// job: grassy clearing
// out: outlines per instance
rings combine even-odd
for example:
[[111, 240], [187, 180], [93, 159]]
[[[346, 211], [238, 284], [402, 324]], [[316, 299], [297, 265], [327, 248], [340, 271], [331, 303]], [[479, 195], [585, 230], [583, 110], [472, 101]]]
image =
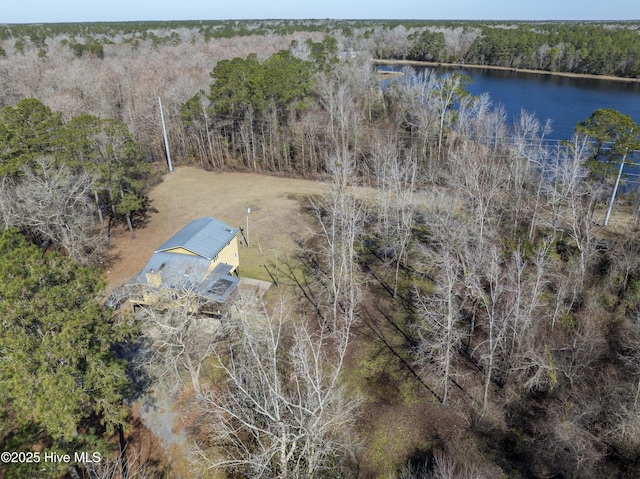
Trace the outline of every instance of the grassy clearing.
[[258, 174], [226, 172], [208, 172], [192, 167], [178, 167], [149, 192], [150, 206], [155, 212], [150, 215], [144, 228], [137, 229], [135, 240], [131, 239], [123, 224], [112, 233], [112, 239], [114, 259], [107, 269], [108, 289], [112, 289], [132, 278], [144, 267], [156, 248], [192, 220], [204, 216], [213, 216], [235, 227], [246, 230], [247, 219], [246, 208], [250, 205], [249, 224], [249, 248], [242, 246], [240, 250], [240, 275], [270, 281], [270, 277], [267, 268], [275, 275], [275, 255], [280, 262], [293, 252], [297, 242], [308, 234], [307, 217], [303, 210], [304, 202], [308, 196], [323, 193], [324, 187], [323, 183], [306, 180], [274, 177]]

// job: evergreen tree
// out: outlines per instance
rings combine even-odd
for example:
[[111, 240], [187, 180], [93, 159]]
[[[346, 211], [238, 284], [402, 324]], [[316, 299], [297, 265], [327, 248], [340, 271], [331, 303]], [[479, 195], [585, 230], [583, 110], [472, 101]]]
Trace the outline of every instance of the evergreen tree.
[[69, 258], [53, 253], [45, 253], [35, 246], [28, 245], [23, 237], [14, 230], [6, 230], [0, 234], [0, 360], [0, 441], [3, 450], [26, 450], [36, 442], [57, 451], [73, 452], [102, 436], [113, 433], [115, 427], [124, 425], [128, 412], [122, 401], [128, 384], [125, 374], [125, 363], [113, 353], [114, 346], [127, 340], [135, 332], [131, 324], [116, 317], [114, 312], [103, 307], [99, 301], [104, 283], [98, 270], [80, 266]]
[[619, 162], [628, 159], [627, 153], [640, 148], [640, 127], [634, 122], [630, 116], [613, 109], [599, 109], [594, 111], [590, 117], [576, 125], [576, 132], [588, 136], [592, 141], [592, 156], [587, 164], [596, 177], [607, 177], [613, 175], [617, 171]]
[[22, 99], [14, 108], [9, 106], [0, 110], [0, 175], [15, 175], [20, 167], [38, 157], [52, 154], [60, 149], [59, 136], [63, 122], [61, 114], [55, 113], [39, 100], [32, 98]]

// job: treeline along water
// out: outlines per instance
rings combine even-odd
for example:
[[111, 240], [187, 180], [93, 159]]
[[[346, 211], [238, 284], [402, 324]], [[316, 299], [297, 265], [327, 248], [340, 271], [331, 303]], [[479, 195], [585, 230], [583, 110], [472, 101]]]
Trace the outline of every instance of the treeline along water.
[[[469, 76], [473, 81], [466, 89], [473, 95], [488, 93], [495, 107], [501, 105], [506, 112], [508, 125], [512, 126], [519, 116], [522, 110], [535, 115], [542, 124], [550, 119], [552, 131], [546, 136], [550, 143], [568, 139], [573, 135], [576, 124], [588, 118], [596, 109], [611, 108], [629, 116], [640, 125], [640, 82], [560, 76], [513, 71], [470, 68], [466, 69], [441, 67], [437, 68], [421, 67], [441, 75], [459, 72]], [[628, 183], [640, 183], [640, 169], [637, 165], [629, 173]], [[403, 66], [384, 67], [384, 70], [402, 71]], [[640, 163], [640, 155], [636, 152], [633, 156], [634, 163]]]
[[[442, 75], [460, 72], [470, 77], [473, 81], [466, 89], [475, 96], [487, 92], [495, 106], [502, 105], [507, 113], [509, 123], [513, 124], [523, 110], [533, 114], [543, 123], [548, 119], [551, 120], [552, 131], [548, 138], [559, 140], [571, 138], [577, 122], [585, 120], [596, 110], [602, 108], [612, 108], [630, 116], [635, 122], [640, 124], [640, 82], [572, 77], [500, 70], [484, 69], [434, 68], [422, 67]], [[403, 66], [384, 67], [384, 70], [402, 71]]]
[[630, 116], [636, 123], [640, 123], [640, 83], [588, 78], [580, 78], [496, 70], [469, 70], [462, 72], [472, 78], [473, 82], [469, 87], [469, 91], [475, 95], [488, 92], [494, 103], [503, 105], [511, 121], [519, 116], [521, 109], [534, 114], [542, 123], [550, 118], [552, 130], [550, 138], [566, 139], [572, 136], [576, 123], [586, 119], [596, 110], [602, 108], [612, 108]]

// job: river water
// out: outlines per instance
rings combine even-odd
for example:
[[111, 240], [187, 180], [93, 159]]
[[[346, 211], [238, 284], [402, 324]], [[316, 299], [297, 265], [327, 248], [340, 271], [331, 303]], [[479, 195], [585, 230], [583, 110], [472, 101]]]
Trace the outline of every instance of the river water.
[[[488, 93], [494, 106], [500, 105], [506, 110], [508, 126], [512, 126], [519, 117], [522, 110], [534, 114], [543, 125], [549, 119], [551, 123], [551, 132], [545, 137], [551, 144], [571, 138], [577, 123], [586, 119], [597, 109], [610, 108], [630, 116], [636, 123], [640, 125], [640, 82], [571, 77], [500, 70], [468, 68], [421, 67], [442, 75], [460, 72], [470, 77], [473, 83], [466, 88], [473, 95]], [[625, 170], [626, 187], [640, 187], [640, 151], [635, 151], [630, 158], [633, 165]], [[403, 71], [404, 66], [384, 66], [381, 70]]]
[[[636, 123], [640, 124], [640, 82], [631, 82], [526, 73], [522, 72], [485, 69], [436, 68], [424, 67], [433, 70], [440, 75], [457, 71], [469, 76], [474, 82], [466, 88], [473, 96], [487, 92], [495, 105], [501, 105], [505, 108], [510, 126], [519, 116], [522, 109], [533, 114], [543, 123], [550, 119], [552, 131], [548, 138], [561, 140], [570, 138], [577, 123], [586, 119], [598, 108], [612, 108], [630, 116]], [[402, 66], [385, 67], [385, 70], [402, 71]]]

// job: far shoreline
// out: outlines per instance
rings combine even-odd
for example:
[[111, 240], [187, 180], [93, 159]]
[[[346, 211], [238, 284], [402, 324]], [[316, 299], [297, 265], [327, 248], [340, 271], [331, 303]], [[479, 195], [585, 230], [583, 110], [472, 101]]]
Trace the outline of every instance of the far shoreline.
[[640, 83], [640, 78], [634, 78], [589, 74], [582, 74], [566, 72], [554, 72], [543, 70], [536, 70], [510, 67], [486, 65], [455, 63], [433, 62], [410, 60], [395, 60], [373, 59], [373, 63], [384, 65], [405, 65], [416, 66], [473, 69], [480, 69], [497, 70], [513, 72], [574, 78], [597, 79], [612, 81], [635, 83]]

